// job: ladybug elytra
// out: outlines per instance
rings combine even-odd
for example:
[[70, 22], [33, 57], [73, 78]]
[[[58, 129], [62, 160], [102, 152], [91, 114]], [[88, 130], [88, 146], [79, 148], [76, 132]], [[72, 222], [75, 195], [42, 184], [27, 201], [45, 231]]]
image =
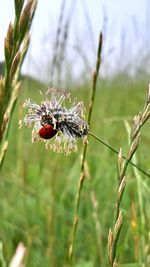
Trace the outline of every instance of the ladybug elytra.
[[44, 139], [50, 139], [54, 137], [56, 135], [57, 131], [57, 130], [53, 128], [50, 124], [46, 124], [41, 127], [43, 128], [40, 128], [39, 132], [39, 136]]

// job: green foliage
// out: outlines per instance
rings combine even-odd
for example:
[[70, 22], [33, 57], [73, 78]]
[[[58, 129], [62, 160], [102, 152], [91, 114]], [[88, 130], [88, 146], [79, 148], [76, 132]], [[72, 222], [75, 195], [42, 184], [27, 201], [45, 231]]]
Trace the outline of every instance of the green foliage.
[[[28, 80], [24, 80], [21, 94], [15, 110], [8, 137], [9, 143], [9, 148], [7, 152], [0, 177], [0, 236], [3, 243], [5, 259], [9, 262], [19, 242], [23, 241], [27, 249], [26, 266], [52, 266], [57, 267], [65, 265], [71, 234], [74, 210], [74, 203], [80, 172], [80, 153], [83, 145], [79, 142], [79, 152], [67, 157], [45, 149], [43, 143], [31, 144], [31, 129], [18, 129], [18, 121], [24, 117], [22, 104], [26, 98], [30, 97], [38, 102], [42, 98], [38, 90], [44, 91], [47, 87]], [[116, 193], [118, 185], [117, 176], [117, 159], [115, 155], [95, 139], [89, 137], [87, 160], [89, 168], [90, 177], [86, 179], [81, 196], [81, 203], [79, 211], [79, 222], [76, 240], [74, 266], [78, 267], [83, 266], [87, 267], [108, 266], [107, 241], [108, 231], [113, 221], [114, 207], [116, 200]], [[117, 149], [122, 146], [125, 155], [128, 145], [128, 135], [125, 127], [124, 120], [130, 121], [143, 105], [145, 97], [146, 82], [135, 80], [134, 82], [123, 77], [121, 83], [118, 79], [110, 81], [103, 81], [98, 85], [91, 125], [91, 131]], [[127, 173], [127, 185], [122, 202], [124, 221], [119, 242], [117, 255], [122, 266], [140, 266], [141, 236], [145, 238], [144, 258], [145, 264], [149, 251], [149, 239], [148, 235], [150, 210], [149, 206], [150, 200], [150, 183], [148, 178], [141, 174], [140, 189], [138, 187], [136, 177], [131, 166]], [[137, 152], [137, 163], [149, 172], [149, 133], [150, 127], [148, 123], [141, 132], [141, 144]], [[88, 104], [90, 92], [85, 87], [72, 91], [72, 95]], [[141, 216], [138, 190], [141, 191], [142, 202], [143, 206], [142, 215], [145, 219], [145, 225], [141, 224]]]

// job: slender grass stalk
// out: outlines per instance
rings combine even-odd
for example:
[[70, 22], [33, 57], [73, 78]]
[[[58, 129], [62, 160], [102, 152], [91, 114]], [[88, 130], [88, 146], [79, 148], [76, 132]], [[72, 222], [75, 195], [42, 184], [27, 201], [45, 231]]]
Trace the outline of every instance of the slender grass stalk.
[[[146, 225], [145, 216], [144, 207], [142, 191], [143, 186], [142, 185], [142, 179], [139, 173], [136, 168], [133, 168], [134, 173], [136, 178], [137, 184], [137, 190], [139, 203], [138, 207], [139, 205], [140, 221], [140, 233], [141, 231], [140, 240], [140, 250], [138, 254], [139, 254], [139, 259], [140, 263], [145, 261], [145, 255], [144, 251], [146, 243], [145, 239], [144, 230]], [[129, 137], [131, 131], [129, 123], [125, 121], [125, 126]], [[137, 161], [136, 156], [135, 154], [134, 156], [134, 160]]]
[[[118, 151], [111, 146], [103, 140], [100, 138], [96, 136], [96, 135], [89, 131], [89, 135], [90, 135], [94, 138], [100, 142], [108, 148], [113, 152], [118, 155], [119, 153], [119, 151]], [[135, 168], [145, 175], [149, 177], [150, 177], [150, 174], [144, 170], [138, 165], [135, 163], [131, 161], [128, 162], [128, 163], [135, 167]], [[126, 160], [129, 160], [124, 156], [122, 154], [122, 158]]]
[[[81, 196], [81, 194], [85, 178], [86, 177], [85, 173], [85, 166], [87, 147], [87, 142], [85, 142], [82, 155], [81, 169], [78, 187], [78, 191], [77, 191], [75, 204], [74, 219], [72, 231], [71, 241], [69, 246], [68, 259], [68, 265], [71, 266], [72, 264], [74, 249], [75, 239], [77, 228], [79, 216], [79, 208]], [[102, 33], [100, 33], [99, 40], [99, 42], [97, 54], [97, 59], [96, 66], [95, 70], [93, 74], [93, 84], [91, 97], [89, 106], [88, 121], [89, 127], [90, 125], [91, 119], [94, 103], [96, 90], [97, 80], [98, 77], [101, 60], [102, 44]]]
[[3, 252], [3, 246], [1, 241], [0, 244], [0, 266], [2, 267], [6, 267], [6, 263], [4, 259]]
[[99, 220], [98, 211], [98, 202], [96, 198], [96, 195], [94, 191], [91, 191], [90, 196], [91, 196], [91, 200], [93, 211], [93, 219], [95, 224], [95, 228], [97, 243], [97, 252], [99, 260], [99, 262], [103, 267], [104, 261], [104, 256], [103, 258], [104, 252], [103, 240], [102, 235], [103, 237], [102, 232], [102, 228]]
[[77, 1], [76, 0], [72, 0], [70, 6], [67, 18], [66, 19], [64, 22], [64, 25], [62, 33], [62, 39], [60, 43], [60, 46], [58, 58], [58, 64], [57, 68], [58, 76], [58, 85], [60, 88], [62, 76], [62, 71], [64, 67], [63, 65], [66, 54], [67, 43], [69, 38], [69, 31], [71, 23], [71, 21], [73, 17], [73, 13], [75, 9], [75, 5]]
[[56, 67], [58, 59], [58, 50], [60, 43], [60, 38], [62, 30], [62, 26], [65, 12], [66, 0], [62, 0], [60, 11], [58, 25], [56, 35], [56, 39], [54, 45], [55, 50], [54, 51], [52, 61], [51, 76], [51, 82], [53, 85], [54, 79], [54, 74]]
[[118, 156], [118, 181], [117, 198], [115, 208], [115, 217], [114, 224], [111, 229], [110, 227], [108, 238], [108, 253], [110, 264], [110, 266], [114, 267], [118, 267], [117, 259], [116, 255], [117, 251], [118, 242], [123, 221], [122, 209], [121, 211], [120, 207], [123, 195], [126, 185], [126, 173], [128, 165], [136, 151], [139, 145], [140, 137], [140, 131], [142, 127], [150, 117], [150, 84], [149, 86], [146, 101], [145, 107], [144, 107], [142, 112], [138, 112], [140, 113], [138, 115], [134, 117], [129, 147], [126, 159], [123, 158], [122, 153], [122, 149], [120, 149]]
[[145, 226], [146, 228], [146, 223], [145, 216], [144, 207], [142, 191], [142, 184], [141, 177], [136, 169], [134, 169], [134, 173], [136, 178], [137, 184], [139, 205], [140, 219], [140, 230], [141, 234], [140, 237], [140, 254], [139, 252], [140, 256], [140, 262], [146, 261], [145, 260], [145, 253], [144, 253], [146, 242], [144, 232]]
[[8, 148], [8, 141], [7, 140], [3, 143], [0, 153], [0, 167], [1, 169], [5, 156], [6, 152]]
[[18, 81], [21, 68], [22, 64], [28, 48], [29, 44], [29, 32], [32, 21], [36, 8], [37, 0], [28, 0], [24, 7], [25, 0], [14, 0], [15, 10], [15, 19], [13, 25], [11, 22], [9, 25], [4, 44], [5, 58], [5, 76], [0, 79], [0, 143], [4, 142], [1, 146], [1, 150], [6, 152], [0, 154], [4, 155], [0, 158], [0, 167], [4, 161], [4, 157], [7, 150], [6, 147], [6, 140], [8, 136], [8, 132], [10, 123], [15, 106], [18, 96], [20, 88], [20, 82]]
[[147, 265], [146, 265], [147, 267], [150, 263], [150, 229], [147, 234], [147, 240], [148, 238], [147, 243], [145, 247], [145, 251], [143, 252], [145, 252], [145, 256]]

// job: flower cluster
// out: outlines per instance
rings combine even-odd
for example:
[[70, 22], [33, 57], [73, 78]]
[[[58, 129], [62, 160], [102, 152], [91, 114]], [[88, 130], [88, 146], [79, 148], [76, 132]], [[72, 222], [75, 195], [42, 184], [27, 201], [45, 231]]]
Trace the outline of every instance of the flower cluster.
[[[50, 148], [58, 152], [62, 153], [69, 154], [73, 151], [77, 151], [77, 138], [82, 138], [84, 141], [87, 137], [88, 131], [88, 126], [87, 122], [83, 119], [84, 115], [84, 107], [82, 102], [78, 102], [78, 104], [75, 100], [71, 108], [67, 108], [64, 104], [65, 99], [70, 99], [70, 95], [60, 91], [54, 88], [49, 88], [46, 93], [46, 100], [40, 103], [40, 105], [29, 99], [26, 100], [23, 106], [27, 109], [27, 114], [23, 121], [25, 125], [33, 127], [32, 134], [32, 142], [40, 141], [44, 141], [46, 145], [46, 148]], [[22, 123], [20, 121], [20, 126]]]

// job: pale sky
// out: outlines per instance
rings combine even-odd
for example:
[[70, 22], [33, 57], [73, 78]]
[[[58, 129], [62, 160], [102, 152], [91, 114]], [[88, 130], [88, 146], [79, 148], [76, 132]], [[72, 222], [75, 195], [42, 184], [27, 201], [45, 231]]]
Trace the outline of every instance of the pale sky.
[[[65, 57], [69, 60], [75, 74], [76, 76], [84, 67], [85, 61], [88, 61], [89, 67], [93, 68], [95, 61], [97, 42], [100, 30], [103, 30], [105, 38], [104, 39], [104, 47], [103, 51], [104, 65], [103, 71], [107, 73], [111, 72], [118, 67], [120, 68], [124, 68], [125, 63], [132, 63], [141, 49], [143, 54], [147, 52], [150, 38], [150, 18], [150, 0], [103, 0], [66, 0], [66, 5], [64, 11], [64, 26], [69, 13], [71, 12], [70, 24], [67, 43], [67, 49]], [[53, 57], [55, 40], [61, 6], [62, 0], [38, 0], [38, 5], [31, 31], [31, 45], [27, 56], [23, 66], [23, 72], [36, 75], [38, 73], [43, 79], [44, 75], [44, 70]], [[3, 45], [3, 40], [6, 33], [9, 21], [13, 21], [14, 15], [14, 0], [0, 0], [1, 11], [0, 22], [0, 60], [4, 60]]]

